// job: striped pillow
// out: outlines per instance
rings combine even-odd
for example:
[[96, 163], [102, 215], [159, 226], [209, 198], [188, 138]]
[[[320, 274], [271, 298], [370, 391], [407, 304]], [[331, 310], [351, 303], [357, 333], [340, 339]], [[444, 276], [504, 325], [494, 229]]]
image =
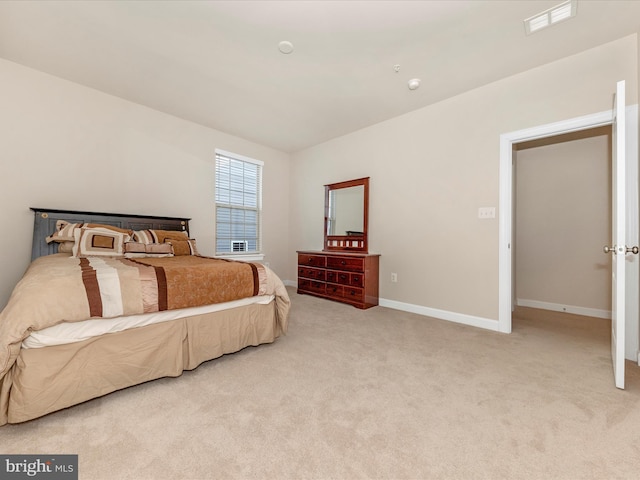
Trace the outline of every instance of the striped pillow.
[[138, 230], [133, 232], [132, 237], [135, 242], [147, 244], [156, 243], [165, 243], [166, 239], [177, 240], [188, 240], [187, 232], [183, 231], [161, 230], [151, 229], [146, 230]]
[[74, 242], [74, 230], [84, 225], [80, 223], [72, 223], [62, 220], [58, 220], [56, 223], [56, 231], [51, 235], [45, 238], [47, 243], [56, 242]]
[[134, 230], [132, 237], [132, 241], [136, 243], [147, 244], [156, 243], [153, 235], [151, 230]]
[[166, 239], [165, 242], [171, 245], [175, 256], [194, 255], [199, 255], [197, 249], [195, 239], [177, 240], [170, 239]]
[[63, 242], [75, 242], [75, 230], [85, 227], [88, 228], [102, 228], [130, 235], [134, 232], [129, 229], [124, 229], [110, 225], [90, 223], [73, 223], [63, 220], [57, 220], [56, 225], [56, 231], [51, 235], [45, 238], [47, 243], [56, 242], [62, 243]]
[[168, 243], [158, 244], [160, 243], [152, 243], [146, 244], [138, 242], [125, 242], [125, 251], [124, 256], [127, 258], [161, 257], [169, 257], [174, 255], [172, 246]]

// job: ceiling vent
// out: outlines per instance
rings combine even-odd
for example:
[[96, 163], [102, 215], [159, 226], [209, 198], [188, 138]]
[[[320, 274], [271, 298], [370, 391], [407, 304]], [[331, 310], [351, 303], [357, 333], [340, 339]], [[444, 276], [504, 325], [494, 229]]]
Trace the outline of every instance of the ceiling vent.
[[565, 20], [575, 17], [577, 9], [577, 0], [568, 0], [560, 4], [543, 12], [530, 17], [524, 21], [526, 34], [528, 35]]

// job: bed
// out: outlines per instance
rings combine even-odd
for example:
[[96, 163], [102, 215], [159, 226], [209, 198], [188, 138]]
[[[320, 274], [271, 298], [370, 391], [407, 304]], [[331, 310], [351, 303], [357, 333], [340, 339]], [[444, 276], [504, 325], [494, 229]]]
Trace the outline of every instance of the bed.
[[32, 261], [0, 315], [0, 425], [27, 421], [133, 385], [164, 377], [174, 377], [207, 361], [248, 347], [272, 342], [286, 332], [290, 301], [282, 281], [267, 267], [258, 263], [224, 260], [198, 255], [196, 241], [189, 237], [189, 218], [113, 214], [32, 208], [34, 215]]

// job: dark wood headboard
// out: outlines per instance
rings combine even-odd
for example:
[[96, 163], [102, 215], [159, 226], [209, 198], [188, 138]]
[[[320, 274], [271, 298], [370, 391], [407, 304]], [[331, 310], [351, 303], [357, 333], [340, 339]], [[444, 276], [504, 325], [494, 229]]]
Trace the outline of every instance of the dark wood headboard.
[[30, 207], [35, 214], [33, 234], [32, 253], [32, 260], [42, 256], [57, 253], [59, 245], [55, 242], [46, 243], [46, 237], [55, 232], [57, 220], [63, 220], [73, 223], [97, 223], [115, 226], [120, 228], [136, 230], [152, 229], [186, 231], [189, 235], [189, 218], [149, 216], [127, 214], [88, 212], [38, 208]]

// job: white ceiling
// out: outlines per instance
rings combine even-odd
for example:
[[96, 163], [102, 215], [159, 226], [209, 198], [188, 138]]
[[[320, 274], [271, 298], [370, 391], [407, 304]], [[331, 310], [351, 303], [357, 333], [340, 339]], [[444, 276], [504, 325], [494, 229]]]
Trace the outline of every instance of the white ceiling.
[[[577, 17], [526, 37], [522, 20], [561, 2], [557, 0], [513, 1], [381, 1], [291, 1], [0, 1], [0, 57], [70, 80], [194, 122], [290, 153], [434, 103], [470, 89], [640, 31], [640, 1], [579, 0]], [[285, 56], [276, 48], [282, 39], [294, 43], [294, 53]], [[407, 88], [408, 79], [422, 78], [422, 86], [413, 92]], [[392, 67], [401, 65], [397, 74]]]

